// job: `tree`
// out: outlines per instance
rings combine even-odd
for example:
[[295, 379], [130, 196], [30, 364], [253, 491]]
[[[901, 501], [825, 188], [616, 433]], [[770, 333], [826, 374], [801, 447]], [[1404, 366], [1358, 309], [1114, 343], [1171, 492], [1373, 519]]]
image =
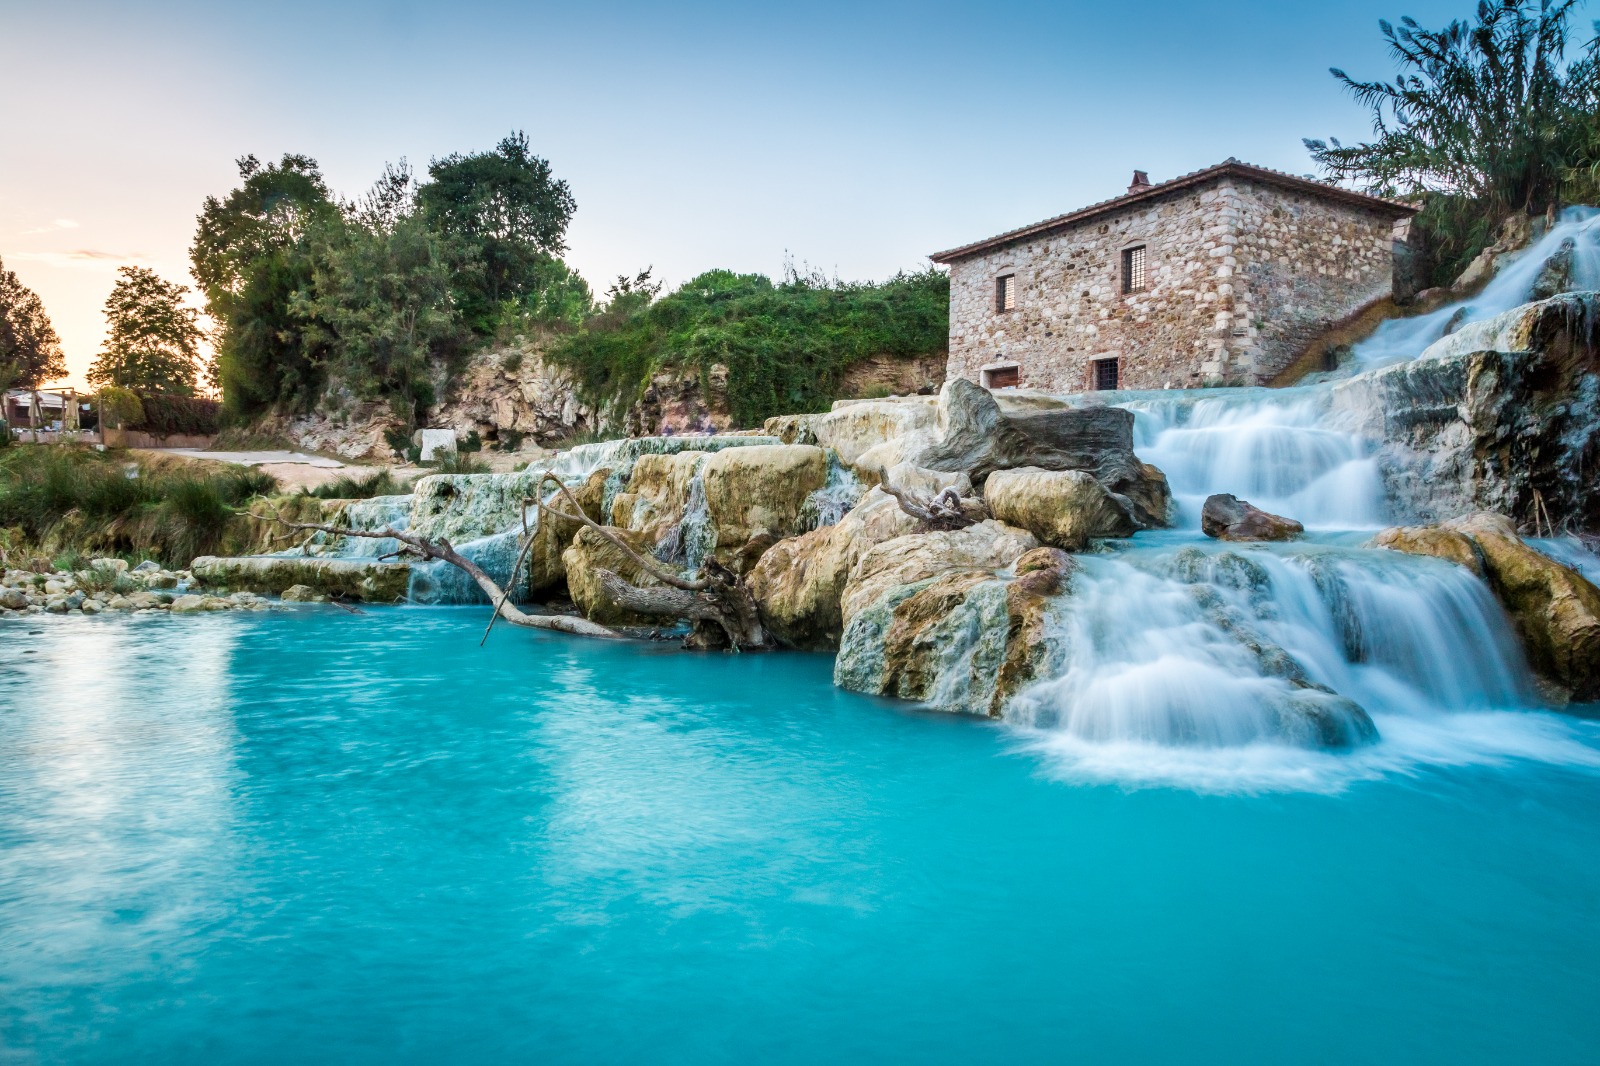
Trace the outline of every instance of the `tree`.
[[576, 205], [566, 181], [554, 179], [549, 162], [532, 154], [525, 134], [519, 131], [503, 139], [493, 151], [435, 159], [429, 166], [430, 181], [418, 189], [418, 201], [428, 223], [451, 243], [456, 260], [458, 300], [468, 324], [480, 332], [490, 332], [502, 302], [536, 292], [541, 279], [541, 263], [565, 250], [564, 236]]
[[189, 396], [195, 395], [196, 374], [201, 370], [199, 344], [202, 334], [197, 324], [198, 312], [181, 303], [189, 288], [165, 281], [152, 271], [142, 267], [123, 267], [105, 306], [110, 335], [104, 349], [88, 370], [87, 381], [99, 389], [107, 386]]
[[191, 251], [192, 272], [207, 302], [207, 310], [216, 322], [217, 376], [228, 412], [237, 415], [255, 414], [274, 407], [305, 407], [314, 401], [321, 385], [319, 338], [327, 335], [295, 310], [296, 297], [308, 294], [314, 274], [311, 252], [314, 233], [324, 226], [341, 224], [339, 213], [313, 158], [286, 153], [279, 163], [264, 166], [252, 155], [237, 161], [242, 182], [226, 199], [206, 198]]
[[330, 367], [338, 379], [357, 391], [390, 399], [401, 416], [411, 421], [434, 400], [433, 369], [447, 363], [467, 337], [453, 306], [450, 270], [438, 238], [420, 218], [400, 214], [387, 230], [350, 225], [338, 230], [329, 229], [315, 256], [314, 295], [302, 301], [301, 311], [327, 331], [320, 339], [331, 354]]
[[5, 269], [0, 261], [0, 388], [17, 387], [36, 389], [48, 381], [65, 376], [67, 371], [59, 340], [37, 295], [21, 283], [16, 274]]
[[1351, 182], [1376, 194], [1428, 200], [1420, 222], [1442, 239], [1460, 244], [1485, 237], [1494, 224], [1514, 210], [1537, 213], [1560, 200], [1566, 183], [1596, 162], [1596, 119], [1600, 112], [1600, 39], [1589, 41], [1578, 59], [1566, 63], [1569, 18], [1577, 0], [1480, 0], [1474, 24], [1456, 20], [1441, 30], [1426, 30], [1408, 16], [1397, 27], [1381, 20], [1379, 27], [1402, 71], [1394, 81], [1357, 81], [1336, 67], [1330, 73], [1370, 112], [1375, 138], [1356, 145], [1307, 138], [1305, 146], [1330, 180]]

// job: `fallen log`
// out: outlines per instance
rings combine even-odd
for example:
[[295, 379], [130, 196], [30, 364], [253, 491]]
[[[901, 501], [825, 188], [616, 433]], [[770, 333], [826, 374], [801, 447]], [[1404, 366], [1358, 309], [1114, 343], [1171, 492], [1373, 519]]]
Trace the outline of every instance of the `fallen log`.
[[[424, 559], [439, 560], [459, 568], [469, 575], [496, 607], [490, 621], [503, 616], [508, 623], [522, 627], [555, 631], [586, 636], [621, 638], [623, 634], [583, 618], [564, 615], [535, 615], [524, 612], [510, 602], [508, 592], [479, 566], [456, 551], [447, 539], [431, 540], [418, 535], [389, 528], [379, 531], [344, 529], [321, 523], [292, 522], [279, 516], [275, 509], [269, 508], [271, 520], [287, 529], [375, 539], [392, 539], [403, 545], [399, 554], [411, 554]], [[518, 565], [513, 572], [513, 584], [523, 556], [519, 556]]]

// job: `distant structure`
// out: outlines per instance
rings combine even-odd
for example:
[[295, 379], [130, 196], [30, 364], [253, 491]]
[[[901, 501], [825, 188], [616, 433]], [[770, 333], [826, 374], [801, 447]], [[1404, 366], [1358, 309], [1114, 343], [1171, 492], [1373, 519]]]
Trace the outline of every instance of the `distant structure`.
[[1315, 338], [1394, 293], [1396, 233], [1414, 212], [1410, 206], [1233, 160], [1156, 185], [1138, 170], [1124, 195], [1077, 211], [930, 256], [951, 269], [948, 376], [969, 378], [989, 388], [1022, 387], [1064, 392], [1122, 388], [1147, 389], [1269, 383], [1296, 362]]

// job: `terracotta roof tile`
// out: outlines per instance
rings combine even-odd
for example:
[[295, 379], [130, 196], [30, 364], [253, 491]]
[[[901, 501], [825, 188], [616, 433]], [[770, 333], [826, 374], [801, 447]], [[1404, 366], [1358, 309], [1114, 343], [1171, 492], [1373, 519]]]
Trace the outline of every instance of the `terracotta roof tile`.
[[1186, 174], [1138, 191], [1099, 202], [1066, 214], [982, 240], [930, 255], [932, 262], [946, 263], [1144, 202], [1158, 199], [1176, 192], [1225, 177], [1238, 177], [1279, 186], [1366, 208], [1398, 218], [1415, 213], [1416, 208], [1398, 201], [1377, 197], [1276, 170], [1245, 163], [1231, 157], [1222, 163]]

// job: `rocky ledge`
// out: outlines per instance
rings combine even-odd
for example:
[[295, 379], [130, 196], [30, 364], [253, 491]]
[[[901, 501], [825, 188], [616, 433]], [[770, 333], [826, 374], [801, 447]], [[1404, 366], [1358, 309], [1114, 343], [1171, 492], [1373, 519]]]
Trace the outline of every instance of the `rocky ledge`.
[[132, 567], [122, 559], [101, 558], [82, 570], [42, 573], [19, 569], [6, 570], [0, 582], [0, 617], [39, 614], [163, 611], [176, 613], [266, 609], [272, 604], [264, 598], [246, 590], [223, 596], [190, 592], [195, 576], [188, 570], [167, 570], [150, 561]]
[[1600, 590], [1577, 572], [1525, 544], [1508, 517], [1482, 512], [1436, 525], [1387, 529], [1376, 537], [1374, 545], [1412, 554], [1432, 556], [1461, 565], [1485, 580], [1514, 623], [1532, 669], [1548, 696], [1557, 702], [1600, 702]]

